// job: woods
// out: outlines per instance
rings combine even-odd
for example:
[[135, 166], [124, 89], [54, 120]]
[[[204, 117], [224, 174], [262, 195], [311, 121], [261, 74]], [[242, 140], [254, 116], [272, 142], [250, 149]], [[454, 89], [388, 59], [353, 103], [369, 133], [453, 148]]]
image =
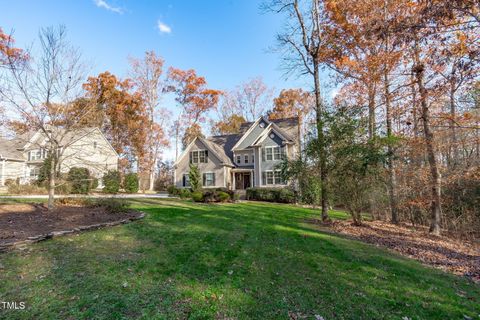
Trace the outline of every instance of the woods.
[[[278, 35], [279, 51], [284, 52], [283, 65], [291, 73], [312, 75], [311, 87], [315, 95], [316, 129], [309, 146], [304, 152], [306, 159], [305, 170], [313, 170], [318, 162], [319, 180], [322, 192], [322, 214], [327, 211], [327, 202], [348, 207], [355, 221], [359, 211], [370, 212], [374, 217], [389, 220], [394, 224], [404, 221], [416, 224], [429, 224], [431, 233], [439, 235], [442, 228], [467, 236], [478, 236], [480, 221], [478, 185], [479, 163], [478, 136], [479, 107], [478, 98], [472, 98], [478, 90], [478, 77], [480, 40], [478, 13], [479, 5], [469, 1], [439, 1], [421, 2], [405, 0], [357, 1], [324, 0], [320, 1], [271, 1], [263, 6], [269, 11], [286, 17], [285, 29]], [[319, 69], [329, 70], [331, 78], [337, 83], [339, 93], [330, 104], [320, 95]], [[350, 139], [347, 150], [341, 147], [348, 131]], [[468, 194], [468, 204], [459, 199], [455, 194]], [[307, 186], [301, 192], [309, 195], [311, 183], [299, 185]], [[361, 161], [359, 169], [355, 167], [357, 157]], [[290, 166], [298, 169], [298, 162]], [[329, 124], [324, 123], [326, 118], [331, 119]], [[311, 153], [316, 147], [319, 153]], [[329, 194], [329, 185], [334, 191]]]

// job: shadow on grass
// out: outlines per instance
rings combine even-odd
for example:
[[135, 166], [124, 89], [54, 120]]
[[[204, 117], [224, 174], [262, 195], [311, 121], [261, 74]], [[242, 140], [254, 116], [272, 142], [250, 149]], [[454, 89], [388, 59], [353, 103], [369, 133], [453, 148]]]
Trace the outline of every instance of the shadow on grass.
[[77, 318], [81, 319], [162, 318], [203, 318], [287, 319], [292, 316], [312, 318], [319, 314], [326, 319], [400, 319], [404, 317], [423, 319], [461, 318], [465, 315], [477, 316], [480, 288], [468, 284], [465, 280], [423, 267], [417, 263], [358, 242], [322, 233], [301, 225], [300, 222], [316, 213], [312, 210], [278, 205], [249, 203], [218, 205], [200, 205], [185, 201], [173, 201], [137, 199], [131, 201], [136, 208], [148, 213], [144, 220], [131, 224], [60, 239], [37, 245], [29, 252], [7, 254], [3, 263], [8, 270], [0, 279], [7, 286], [0, 289], [0, 298], [24, 298], [30, 307], [23, 313], [7, 312], [9, 318]]

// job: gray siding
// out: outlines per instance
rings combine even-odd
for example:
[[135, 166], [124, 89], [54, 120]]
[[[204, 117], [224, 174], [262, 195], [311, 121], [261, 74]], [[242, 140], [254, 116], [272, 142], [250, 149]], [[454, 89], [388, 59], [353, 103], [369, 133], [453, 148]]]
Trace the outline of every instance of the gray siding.
[[[227, 182], [225, 178], [227, 170], [225, 168], [217, 157], [216, 158], [210, 150], [208, 153], [208, 163], [200, 163], [196, 164], [198, 167], [201, 175], [204, 173], [211, 172], [215, 173], [215, 186], [211, 187], [227, 187]], [[183, 175], [189, 173], [189, 168], [190, 164], [189, 153], [192, 151], [204, 150], [208, 150], [206, 146], [202, 142], [197, 139], [188, 152], [182, 156], [180, 160], [177, 164], [175, 170], [175, 186], [179, 187], [183, 187]]]
[[[265, 129], [268, 125], [263, 119], [259, 121], [259, 122], [245, 138], [236, 149], [238, 150], [247, 148], [255, 142], [255, 141]], [[260, 124], [264, 124], [264, 128], [260, 128]]]

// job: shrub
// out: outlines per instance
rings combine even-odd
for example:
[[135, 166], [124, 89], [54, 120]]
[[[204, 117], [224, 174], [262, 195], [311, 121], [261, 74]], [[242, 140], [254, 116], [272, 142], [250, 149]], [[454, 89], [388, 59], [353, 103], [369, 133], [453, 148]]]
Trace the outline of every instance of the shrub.
[[91, 185], [89, 169], [77, 167], [73, 167], [68, 171], [67, 181], [71, 184], [71, 188], [70, 192], [74, 194], [86, 194], [89, 192]]
[[124, 199], [106, 198], [99, 198], [94, 201], [91, 205], [91, 206], [104, 207], [107, 212], [112, 213], [119, 213], [124, 212], [128, 209], [129, 205], [128, 201]]
[[118, 193], [118, 192], [120, 188], [120, 174], [118, 171], [114, 170], [109, 170], [108, 172], [104, 174], [103, 179], [104, 186], [103, 191], [107, 193], [111, 193], [113, 194]]
[[96, 178], [92, 178], [94, 179], [91, 179], [90, 184], [90, 190], [94, 190], [98, 188], [99, 182], [100, 181]]
[[200, 191], [194, 191], [196, 192], [192, 192], [191, 196], [193, 200], [193, 201], [198, 202], [202, 202], [204, 199], [204, 194]]
[[231, 197], [228, 193], [221, 191], [219, 191], [218, 194], [218, 198], [220, 202], [226, 202], [231, 199]]
[[15, 183], [13, 184], [9, 184], [8, 187], [8, 193], [13, 194], [25, 195], [36, 194], [47, 194], [48, 192], [46, 188], [32, 184], [26, 184], [24, 185]]
[[295, 203], [297, 198], [295, 191], [290, 188], [248, 188], [246, 192], [246, 196], [247, 200], [252, 200], [273, 202], [286, 203]]
[[[55, 192], [56, 194], [60, 194], [65, 195], [73, 193], [72, 191], [72, 187], [71, 182], [63, 179], [59, 180], [61, 179], [57, 180], [56, 179], [55, 185], [56, 183]], [[48, 190], [48, 186], [46, 189]]]
[[178, 196], [180, 192], [180, 189], [173, 185], [169, 185], [167, 188], [167, 190], [168, 194], [174, 196]]
[[181, 199], [190, 198], [191, 196], [191, 191], [189, 189], [181, 188], [183, 189], [179, 189], [179, 191], [178, 195], [179, 195]]
[[135, 173], [128, 173], [130, 174], [126, 174], [124, 180], [124, 188], [127, 193], [137, 193], [139, 189], [139, 184], [138, 175]]
[[200, 172], [197, 166], [193, 164], [190, 164], [189, 179], [190, 184], [192, 191], [200, 191], [201, 187], [201, 179]]

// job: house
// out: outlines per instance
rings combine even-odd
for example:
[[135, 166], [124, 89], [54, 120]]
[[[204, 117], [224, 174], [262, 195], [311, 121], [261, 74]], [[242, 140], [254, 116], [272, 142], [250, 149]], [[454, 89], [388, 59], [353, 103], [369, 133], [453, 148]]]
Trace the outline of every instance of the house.
[[201, 174], [204, 188], [226, 188], [234, 190], [242, 190], [252, 187], [280, 187], [288, 184], [282, 178], [278, 166], [285, 157], [292, 158], [298, 153], [299, 141], [299, 123], [298, 118], [277, 119], [271, 121], [261, 116], [254, 122], [243, 123], [238, 134], [223, 135], [206, 138], [197, 137], [189, 144], [175, 163], [174, 179], [176, 187], [189, 187], [189, 167], [191, 163], [197, 165]]
[[[118, 166], [118, 155], [101, 131], [97, 128], [83, 128], [64, 133], [59, 129], [57, 134], [50, 134], [50, 137], [54, 137], [60, 141], [61, 151], [59, 161], [59, 169], [60, 173], [66, 173], [73, 167], [80, 167], [87, 168], [93, 177], [101, 179], [104, 173], [109, 170], [117, 170]], [[11, 140], [0, 139], [0, 186], [4, 186], [7, 180], [15, 180], [22, 184], [30, 183], [36, 180], [39, 174], [41, 165], [48, 156], [48, 152], [46, 146], [48, 142], [47, 135], [40, 130], [17, 136]], [[99, 182], [101, 186], [101, 180]]]

